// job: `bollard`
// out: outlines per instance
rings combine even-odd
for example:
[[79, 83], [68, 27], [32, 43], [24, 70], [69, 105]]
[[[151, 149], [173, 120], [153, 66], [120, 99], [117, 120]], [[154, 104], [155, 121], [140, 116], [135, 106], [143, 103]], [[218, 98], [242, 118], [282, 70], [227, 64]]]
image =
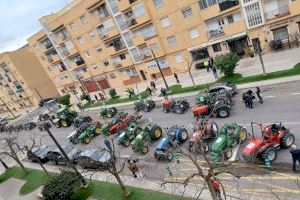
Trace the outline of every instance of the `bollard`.
[[265, 168], [266, 167], [268, 171], [272, 171], [272, 168], [271, 163], [268, 157], [264, 159], [265, 164]]
[[166, 170], [168, 171], [169, 175], [170, 176], [174, 175], [173, 174], [170, 166], [166, 166]]
[[174, 157], [178, 165], [180, 162], [178, 154], [174, 153], [173, 152], [173, 157]]

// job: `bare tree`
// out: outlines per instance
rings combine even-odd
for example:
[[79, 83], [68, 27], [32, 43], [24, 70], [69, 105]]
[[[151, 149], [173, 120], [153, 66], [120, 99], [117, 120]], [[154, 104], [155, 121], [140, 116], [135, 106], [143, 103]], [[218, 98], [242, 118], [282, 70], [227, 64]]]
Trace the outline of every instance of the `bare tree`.
[[[266, 50], [265, 52], [266, 48], [266, 44], [262, 47], [260, 44], [260, 42], [251, 42], [253, 43], [253, 47], [255, 51], [255, 53], [257, 53], [259, 57], [263, 72], [264, 76], [266, 73], [265, 66], [264, 64], [263, 57], [262, 57], [264, 53], [265, 55]], [[256, 37], [259, 38], [259, 35]]]
[[5, 163], [3, 159], [0, 158], [0, 162], [5, 169], [5, 170], [9, 169], [9, 168], [6, 163]]
[[194, 87], [195, 85], [195, 83], [193, 77], [191, 73], [191, 69], [194, 63], [194, 60], [192, 59], [190, 59], [186, 57], [184, 57], [185, 61], [187, 62], [187, 66], [188, 72], [193, 84]]
[[27, 170], [21, 161], [18, 155], [20, 152], [24, 154], [24, 152], [23, 150], [18, 143], [18, 134], [16, 135], [14, 135], [10, 133], [3, 135], [0, 137], [0, 142], [1, 146], [0, 155], [5, 155], [11, 158], [18, 163], [19, 166], [25, 171]]

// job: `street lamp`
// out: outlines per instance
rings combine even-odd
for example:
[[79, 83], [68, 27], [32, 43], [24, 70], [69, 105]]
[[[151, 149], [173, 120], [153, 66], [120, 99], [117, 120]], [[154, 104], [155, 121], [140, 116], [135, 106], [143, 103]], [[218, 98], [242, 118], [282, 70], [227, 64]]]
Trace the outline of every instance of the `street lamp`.
[[150, 50], [152, 54], [152, 55], [154, 58], [159, 70], [162, 77], [165, 85], [167, 90], [168, 88], [169, 90], [169, 87], [166, 81], [163, 73], [158, 61], [152, 49], [150, 47]]

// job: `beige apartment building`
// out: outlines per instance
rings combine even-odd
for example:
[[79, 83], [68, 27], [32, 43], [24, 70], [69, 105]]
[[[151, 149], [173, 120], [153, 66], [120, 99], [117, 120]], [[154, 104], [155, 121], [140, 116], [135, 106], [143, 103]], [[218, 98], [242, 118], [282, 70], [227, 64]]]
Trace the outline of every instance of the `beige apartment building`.
[[25, 48], [10, 52], [0, 54], [0, 99], [1, 97], [0, 106], [0, 113], [4, 113], [8, 112], [7, 107], [13, 112], [16, 113], [37, 106], [40, 100], [40, 96], [43, 98], [53, 97], [59, 95], [53, 83], [41, 65], [34, 53], [30, 52], [29, 48], [25, 46]]
[[60, 93], [80, 94], [86, 92], [99, 94], [110, 88], [128, 87], [137, 83], [160, 77], [159, 69], [151, 52], [152, 50], [165, 76], [178, 72], [187, 71], [187, 63], [193, 61], [196, 68], [202, 67], [203, 63], [209, 56], [214, 57], [225, 52], [233, 51], [243, 56], [248, 48], [253, 48], [253, 42], [269, 49], [269, 43], [273, 40], [286, 40], [292, 32], [299, 33], [300, 0], [186, 0], [76, 0], [59, 12], [40, 18], [43, 29], [28, 39], [29, 44], [39, 59]]

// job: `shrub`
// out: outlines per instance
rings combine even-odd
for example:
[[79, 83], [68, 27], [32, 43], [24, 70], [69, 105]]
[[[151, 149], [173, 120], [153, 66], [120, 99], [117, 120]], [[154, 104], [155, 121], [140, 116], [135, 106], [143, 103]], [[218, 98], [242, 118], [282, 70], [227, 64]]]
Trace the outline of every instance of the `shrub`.
[[64, 105], [69, 106], [70, 104], [70, 95], [68, 94], [63, 96], [62, 96], [58, 98], [58, 103]]
[[115, 98], [117, 95], [116, 90], [113, 88], [112, 87], [109, 91], [109, 96], [110, 94], [111, 98]]
[[239, 56], [236, 53], [230, 52], [219, 56], [216, 58], [214, 63], [217, 68], [221, 70], [221, 72], [223, 72], [225, 76], [232, 76], [234, 73], [234, 69], [235, 71], [236, 64], [239, 60]]
[[81, 95], [80, 99], [81, 101], [85, 100], [89, 102], [91, 102], [91, 98], [89, 94], [84, 93], [84, 94]]
[[78, 177], [75, 172], [67, 171], [63, 171], [63, 172], [50, 179], [45, 185], [42, 191], [42, 194], [45, 200], [65, 200], [72, 199], [73, 196], [77, 193], [80, 188], [81, 183]]

